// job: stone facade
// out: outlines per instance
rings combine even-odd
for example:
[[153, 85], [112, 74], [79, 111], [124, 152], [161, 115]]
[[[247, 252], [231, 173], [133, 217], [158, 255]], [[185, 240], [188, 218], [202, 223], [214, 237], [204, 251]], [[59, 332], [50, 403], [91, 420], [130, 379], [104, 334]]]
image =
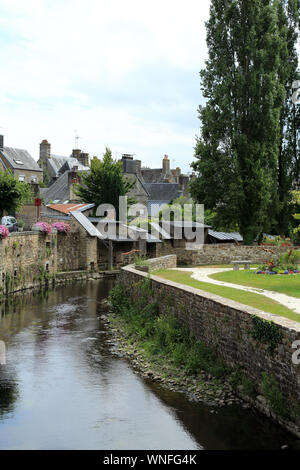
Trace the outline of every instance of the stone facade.
[[229, 264], [234, 260], [249, 260], [253, 263], [259, 264], [265, 262], [273, 256], [279, 256], [287, 251], [287, 247], [267, 246], [249, 246], [229, 244], [203, 245], [202, 249], [198, 250], [187, 250], [183, 247], [178, 246], [182, 240], [164, 240], [162, 243], [158, 244], [157, 253], [161, 256], [169, 254], [176, 254], [177, 256], [178, 263], [184, 265], [191, 265], [195, 266], [199, 265], [218, 264]]
[[[266, 372], [274, 377], [287, 403], [292, 403], [299, 411], [300, 399], [300, 366], [292, 364], [292, 356], [295, 351], [292, 346], [293, 342], [300, 339], [300, 323], [266, 313], [260, 311], [200, 290], [162, 279], [156, 276], [151, 276], [152, 294], [153, 298], [158, 304], [160, 314], [173, 314], [188, 328], [191, 334], [217, 353], [228, 366], [241, 369], [245, 375], [256, 387], [261, 392], [262, 373]], [[253, 328], [253, 320], [252, 315], [275, 323], [282, 338], [272, 353], [268, 346], [260, 340], [254, 340], [250, 333]], [[137, 283], [148, 275], [134, 269], [132, 265], [122, 269], [120, 280], [123, 284], [129, 287], [129, 292], [132, 297], [133, 301], [140, 296], [140, 288]], [[294, 420], [300, 425], [300, 416]], [[293, 430], [300, 435], [298, 426]]]
[[0, 240], [0, 290], [2, 294], [5, 294], [39, 285], [56, 274], [57, 268], [57, 251], [56, 249], [57, 243], [55, 234], [45, 235], [38, 232], [23, 232], [21, 233], [12, 233], [8, 238]]

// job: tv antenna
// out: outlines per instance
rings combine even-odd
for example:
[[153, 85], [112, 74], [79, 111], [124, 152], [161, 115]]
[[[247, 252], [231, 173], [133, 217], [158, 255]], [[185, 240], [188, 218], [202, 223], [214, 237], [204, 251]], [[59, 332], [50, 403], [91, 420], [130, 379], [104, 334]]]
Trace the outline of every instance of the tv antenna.
[[78, 149], [78, 143], [80, 138], [81, 138], [78, 134], [77, 128], [74, 132], [75, 132], [75, 149]]

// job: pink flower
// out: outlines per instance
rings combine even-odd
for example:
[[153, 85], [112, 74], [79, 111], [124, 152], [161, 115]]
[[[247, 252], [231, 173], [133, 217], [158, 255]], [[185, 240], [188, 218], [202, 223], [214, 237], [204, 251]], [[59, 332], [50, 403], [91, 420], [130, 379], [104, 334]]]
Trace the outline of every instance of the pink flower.
[[63, 233], [67, 234], [70, 233], [71, 228], [70, 225], [63, 222], [56, 222], [52, 224], [52, 228], [55, 228], [59, 233]]
[[0, 225], [0, 238], [3, 239], [8, 237], [9, 236], [9, 232], [8, 228], [2, 225]]
[[39, 222], [33, 225], [35, 226], [32, 227], [38, 227], [40, 230], [41, 231], [47, 234], [50, 234], [52, 230], [52, 226], [45, 222]]

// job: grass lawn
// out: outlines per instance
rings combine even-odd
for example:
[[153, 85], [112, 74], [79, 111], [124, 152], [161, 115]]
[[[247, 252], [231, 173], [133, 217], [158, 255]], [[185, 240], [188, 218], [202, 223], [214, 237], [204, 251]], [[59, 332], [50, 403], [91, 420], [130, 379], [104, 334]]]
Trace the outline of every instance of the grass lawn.
[[226, 282], [263, 289], [285, 294], [294, 297], [300, 298], [300, 274], [294, 275], [257, 275], [252, 271], [245, 270], [235, 271], [234, 270], [210, 275], [211, 278], [220, 281]]
[[193, 279], [190, 273], [172, 270], [162, 270], [151, 273], [155, 275], [178, 283], [186, 285], [229, 299], [236, 301], [242, 304], [250, 306], [266, 312], [278, 315], [296, 321], [300, 321], [300, 315], [294, 312], [283, 305], [263, 295], [244, 291], [238, 289], [211, 284]]

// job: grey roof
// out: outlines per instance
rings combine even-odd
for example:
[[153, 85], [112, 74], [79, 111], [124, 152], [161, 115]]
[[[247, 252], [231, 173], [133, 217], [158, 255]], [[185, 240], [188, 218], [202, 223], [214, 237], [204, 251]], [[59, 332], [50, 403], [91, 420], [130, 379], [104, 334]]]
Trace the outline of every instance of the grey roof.
[[66, 171], [71, 170], [76, 166], [78, 169], [78, 171], [89, 171], [90, 169], [89, 167], [85, 166], [79, 162], [76, 158], [72, 157], [68, 157], [65, 162], [60, 169], [59, 172], [61, 172], [61, 173]]
[[64, 172], [48, 189], [47, 187], [45, 192], [44, 190], [42, 195], [44, 199], [45, 204], [47, 204], [51, 201], [57, 201], [57, 203], [62, 203], [67, 200], [69, 199], [69, 195], [70, 193], [68, 183], [68, 173], [70, 172]]
[[208, 231], [208, 235], [218, 240], [233, 240], [241, 242], [243, 241], [243, 237], [237, 232], [229, 232], [231, 233], [223, 232], [217, 232], [209, 229]]
[[175, 183], [145, 183], [144, 185], [149, 195], [149, 199], [152, 201], [157, 201], [157, 200], [165, 202], [166, 201], [170, 202], [170, 201], [178, 198], [180, 194], [179, 191], [179, 185]]
[[[42, 172], [43, 170], [39, 167], [37, 163], [26, 150], [6, 147], [4, 147], [0, 152], [2, 155], [13, 169], [34, 171], [37, 172]], [[17, 163], [21, 161], [23, 163]]]
[[141, 173], [143, 178], [146, 183], [152, 183], [160, 181], [162, 181], [164, 176], [164, 173], [162, 168], [156, 169], [145, 168], [141, 168]]
[[60, 156], [51, 154], [50, 158], [48, 159], [47, 160], [47, 166], [49, 173], [52, 178], [58, 177], [63, 171], [71, 170], [74, 166], [77, 166], [79, 171], [85, 171], [89, 170], [89, 167], [86, 167], [79, 162], [76, 158], [72, 157]]

